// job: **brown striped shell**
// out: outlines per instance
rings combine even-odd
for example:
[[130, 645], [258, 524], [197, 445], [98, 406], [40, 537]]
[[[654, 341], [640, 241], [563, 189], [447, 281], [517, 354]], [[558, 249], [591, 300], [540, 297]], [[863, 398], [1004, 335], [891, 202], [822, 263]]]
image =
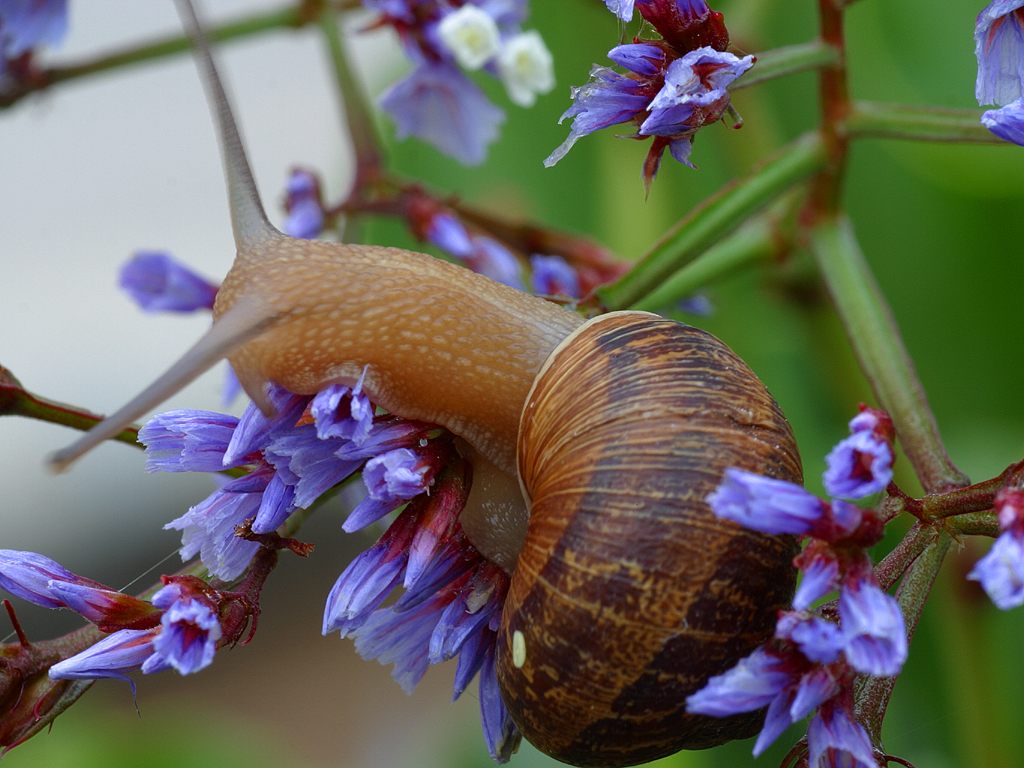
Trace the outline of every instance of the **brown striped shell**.
[[801, 464], [790, 426], [761, 382], [726, 345], [705, 332], [647, 313], [621, 312], [602, 316], [582, 327], [556, 349], [534, 383], [521, 419], [518, 454], [520, 477], [531, 507], [527, 537], [511, 582], [498, 639], [498, 676], [504, 700], [523, 735], [546, 754], [577, 766], [620, 766], [649, 761], [686, 748], [703, 748], [751, 735], [760, 727], [761, 713], [719, 719], [685, 714], [685, 699], [711, 676], [723, 672], [772, 634], [777, 612], [793, 594], [795, 540], [749, 532], [713, 517], [705, 501], [729, 465], [800, 483]]

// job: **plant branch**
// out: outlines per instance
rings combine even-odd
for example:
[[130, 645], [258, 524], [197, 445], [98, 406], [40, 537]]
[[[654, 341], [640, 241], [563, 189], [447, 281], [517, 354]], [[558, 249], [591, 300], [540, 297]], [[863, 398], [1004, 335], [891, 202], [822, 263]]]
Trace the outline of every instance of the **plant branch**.
[[844, 125], [850, 138], [891, 138], [918, 141], [976, 143], [1012, 146], [980, 125], [981, 109], [954, 109], [865, 101], [855, 101]]
[[731, 86], [729, 91], [736, 91], [793, 74], [836, 64], [838, 60], [838, 55], [835, 49], [819, 40], [775, 49], [755, 54], [756, 66]]
[[811, 248], [857, 358], [881, 406], [892, 415], [897, 435], [926, 492], [936, 493], [967, 485], [969, 481], [948, 457], [924, 391], [902, 340], [891, 311], [863, 257], [850, 224], [845, 217], [821, 220], [811, 232]]
[[660, 287], [665, 280], [708, 248], [731, 232], [750, 216], [763, 208], [780, 195], [819, 170], [826, 161], [821, 140], [816, 134], [805, 134], [745, 176], [727, 185], [690, 212], [676, 225], [628, 272], [615, 282], [596, 290], [599, 300], [607, 309], [624, 309], [632, 306]]

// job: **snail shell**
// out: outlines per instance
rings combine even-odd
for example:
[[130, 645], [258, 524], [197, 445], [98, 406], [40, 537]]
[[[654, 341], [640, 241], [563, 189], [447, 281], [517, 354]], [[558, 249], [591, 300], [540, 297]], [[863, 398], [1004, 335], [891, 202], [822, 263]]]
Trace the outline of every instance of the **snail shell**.
[[512, 580], [499, 631], [496, 665], [503, 698], [522, 734], [545, 753], [578, 766], [618, 766], [648, 761], [687, 748], [701, 748], [752, 735], [760, 727], [760, 712], [723, 719], [685, 714], [685, 698], [766, 640], [793, 591], [795, 540], [752, 533], [713, 516], [704, 500], [729, 465], [800, 483], [802, 466], [790, 427], [761, 382], [726, 345], [705, 332], [646, 313], [628, 312], [604, 315], [582, 327], [555, 350], [536, 379], [522, 415], [518, 447], [520, 479], [532, 508], [527, 534]]

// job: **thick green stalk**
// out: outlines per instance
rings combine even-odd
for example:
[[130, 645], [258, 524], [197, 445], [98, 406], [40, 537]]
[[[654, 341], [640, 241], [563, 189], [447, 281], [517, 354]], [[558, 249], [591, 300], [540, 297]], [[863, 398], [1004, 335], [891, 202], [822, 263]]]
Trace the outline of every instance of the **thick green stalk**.
[[920, 141], [1002, 144], [1008, 143], [989, 132], [980, 122], [981, 109], [950, 109], [866, 101], [855, 101], [845, 123], [847, 133], [852, 138], [866, 137], [891, 138]]
[[808, 71], [835, 64], [839, 56], [833, 47], [817, 40], [811, 42], [778, 48], [755, 54], [756, 64], [753, 68], [730, 87], [731, 91], [741, 90], [764, 82], [804, 71]]
[[653, 291], [632, 305], [631, 309], [656, 312], [692, 295], [716, 280], [752, 264], [770, 261], [779, 251], [781, 242], [773, 220], [762, 217], [750, 222], [735, 233], [687, 263]]
[[628, 272], [618, 280], [597, 290], [597, 296], [607, 309], [624, 309], [640, 302], [680, 268], [731, 232], [750, 216], [763, 208], [795, 185], [817, 172], [825, 162], [821, 139], [816, 134], [807, 134], [793, 142], [745, 177], [729, 184], [689, 213], [675, 226]]
[[[913, 637], [919, 619], [952, 540], [948, 534], [943, 533], [940, 537], [927, 547], [923, 553], [915, 560], [901, 583], [896, 595], [904, 619], [908, 642]], [[863, 680], [857, 689], [856, 700], [857, 718], [866, 728], [874, 744], [881, 745], [882, 724], [897, 678], [893, 677], [871, 677]]]
[[858, 360], [880, 403], [892, 416], [898, 437], [926, 492], [935, 493], [966, 485], [970, 482], [948, 457], [925, 394], [891, 312], [861, 252], [850, 224], [844, 216], [820, 218], [811, 232], [811, 248]]

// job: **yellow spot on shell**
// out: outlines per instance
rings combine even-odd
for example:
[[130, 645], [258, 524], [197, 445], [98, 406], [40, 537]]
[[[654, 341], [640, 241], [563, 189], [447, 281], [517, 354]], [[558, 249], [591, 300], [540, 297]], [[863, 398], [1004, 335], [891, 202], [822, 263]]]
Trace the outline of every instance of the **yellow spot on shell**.
[[521, 631], [515, 630], [512, 637], [512, 656], [513, 666], [518, 669], [523, 667], [526, 660], [526, 643], [525, 638]]

